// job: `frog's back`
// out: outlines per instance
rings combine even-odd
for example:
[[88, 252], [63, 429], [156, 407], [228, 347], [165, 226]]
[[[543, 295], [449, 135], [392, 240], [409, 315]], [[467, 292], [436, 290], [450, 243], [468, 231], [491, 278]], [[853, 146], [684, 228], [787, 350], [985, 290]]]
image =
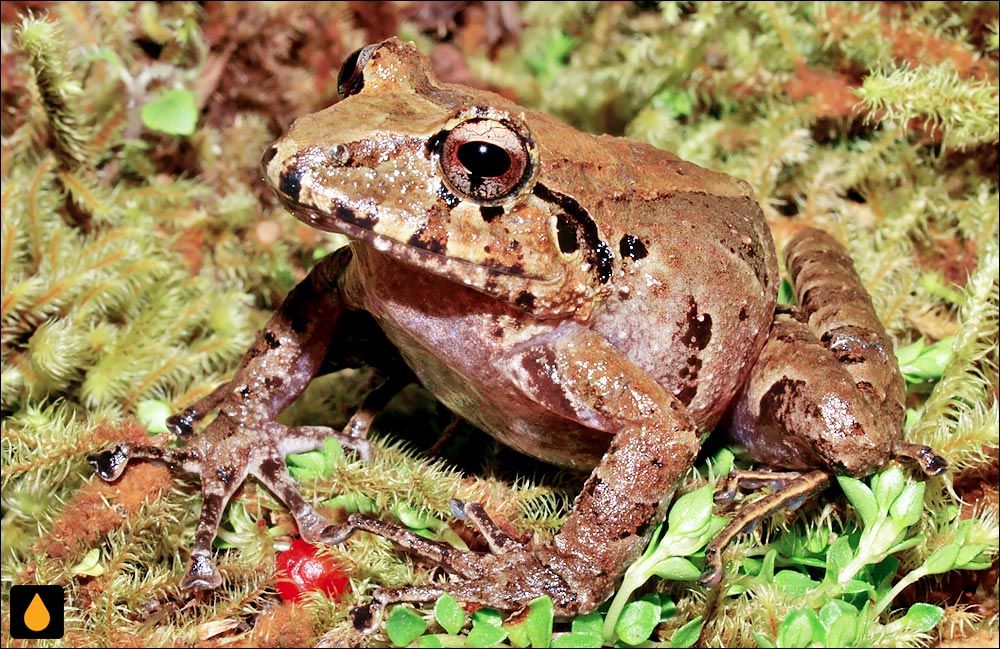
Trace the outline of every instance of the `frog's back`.
[[619, 259], [606, 298], [592, 316], [592, 327], [679, 398], [704, 430], [714, 426], [743, 382], [768, 333], [776, 301], [778, 273], [772, 236], [750, 186], [744, 181], [696, 166], [648, 145], [623, 138], [600, 137], [616, 161], [599, 160], [594, 164], [611, 165], [611, 173], [595, 168], [587, 183], [616, 183], [617, 189], [595, 192], [590, 212]]

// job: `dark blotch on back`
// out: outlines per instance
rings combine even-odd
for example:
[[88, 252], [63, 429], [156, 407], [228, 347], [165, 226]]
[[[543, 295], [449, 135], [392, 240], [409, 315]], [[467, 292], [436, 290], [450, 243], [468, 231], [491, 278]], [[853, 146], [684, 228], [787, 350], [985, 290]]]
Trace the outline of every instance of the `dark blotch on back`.
[[709, 314], [705, 313], [699, 317], [697, 304], [693, 296], [687, 296], [689, 307], [686, 314], [685, 321], [687, 326], [677, 334], [676, 342], [693, 350], [679, 374], [679, 378], [683, 379], [684, 383], [675, 393], [679, 401], [685, 405], [689, 405], [696, 395], [699, 384], [698, 379], [703, 363], [699, 353], [707, 347], [712, 335], [712, 320]]
[[639, 260], [647, 256], [648, 252], [642, 241], [633, 235], [627, 234], [621, 238], [619, 245], [619, 250], [622, 257], [628, 257], [634, 260]]
[[689, 308], [686, 316], [687, 328], [682, 338], [683, 342], [700, 350], [705, 349], [710, 341], [712, 333], [712, 321], [711, 317], [708, 313], [702, 314], [699, 319], [697, 304], [693, 297], [688, 296]]
[[515, 304], [527, 310], [531, 310], [534, 305], [535, 296], [526, 291], [522, 291], [515, 300]]

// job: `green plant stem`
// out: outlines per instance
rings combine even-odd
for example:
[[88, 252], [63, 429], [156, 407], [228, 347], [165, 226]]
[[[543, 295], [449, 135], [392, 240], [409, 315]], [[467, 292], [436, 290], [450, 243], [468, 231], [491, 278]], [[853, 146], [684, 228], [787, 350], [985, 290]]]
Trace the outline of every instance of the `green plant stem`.
[[923, 565], [905, 575], [899, 582], [876, 603], [873, 610], [873, 617], [878, 617], [906, 587], [917, 581], [930, 573]]

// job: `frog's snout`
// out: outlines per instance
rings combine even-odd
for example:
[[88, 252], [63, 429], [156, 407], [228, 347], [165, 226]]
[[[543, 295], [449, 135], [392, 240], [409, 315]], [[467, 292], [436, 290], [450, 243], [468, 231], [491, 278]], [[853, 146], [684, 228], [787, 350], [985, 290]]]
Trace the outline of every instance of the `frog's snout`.
[[261, 160], [261, 168], [266, 177], [268, 174], [268, 166], [275, 157], [277, 153], [277, 147], [273, 144], [267, 148], [263, 154]]
[[299, 163], [298, 156], [294, 156], [289, 159], [283, 159], [278, 157], [278, 146], [274, 143], [264, 151], [261, 160], [261, 169], [265, 180], [270, 187], [279, 194], [280, 198], [291, 201], [295, 203], [299, 202], [299, 196], [301, 188], [301, 179], [304, 171], [303, 165]]
[[261, 157], [262, 172], [268, 185], [280, 194], [282, 198], [299, 204], [302, 178], [306, 173], [320, 169], [330, 171], [350, 165], [353, 156], [348, 146], [338, 143], [323, 147], [314, 146], [286, 155], [281, 154], [281, 140], [268, 148]]
[[[261, 169], [265, 182], [274, 190], [282, 193], [286, 193], [282, 185], [284, 185], [282, 171], [276, 166], [272, 169], [272, 164], [277, 156], [278, 150], [277, 145], [271, 144], [264, 152], [260, 160]], [[294, 200], [297, 200], [299, 187], [295, 187], [295, 191], [293, 195], [288, 196]], [[277, 184], [274, 179], [278, 179]]]

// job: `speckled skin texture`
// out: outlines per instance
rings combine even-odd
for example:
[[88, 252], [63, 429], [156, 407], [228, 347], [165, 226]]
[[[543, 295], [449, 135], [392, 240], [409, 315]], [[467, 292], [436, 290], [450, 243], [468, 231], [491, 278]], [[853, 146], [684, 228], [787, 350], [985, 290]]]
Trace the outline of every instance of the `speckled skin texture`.
[[[174, 431], [189, 435], [195, 422], [217, 408], [221, 414], [181, 452], [151, 447], [117, 447], [92, 459], [101, 476], [113, 480], [132, 458], [162, 459], [202, 477], [205, 503], [185, 587], [212, 588], [220, 582], [209, 552], [223, 506], [248, 473], [257, 477], [287, 504], [306, 541], [342, 542], [357, 529], [380, 534], [460, 576], [452, 583], [379, 590], [357, 617], [358, 626], [373, 627], [391, 601], [430, 602], [446, 591], [462, 600], [511, 611], [546, 593], [561, 617], [593, 610], [612, 593], [626, 567], [640, 554], [705, 436], [723, 419], [755, 459], [771, 467], [864, 475], [890, 457], [900, 433], [902, 387], [888, 341], [842, 247], [811, 229], [788, 248], [803, 312], [775, 314], [778, 277], [774, 246], [760, 209], [747, 183], [704, 169], [640, 142], [581, 133], [547, 115], [527, 110], [495, 94], [438, 82], [415, 47], [392, 39], [363, 50], [342, 72], [344, 99], [324, 111], [302, 118], [263, 157], [264, 176], [291, 213], [319, 229], [346, 233], [353, 243], [320, 262], [268, 322], [231, 382], [171, 419]], [[283, 465], [284, 454], [319, 447], [326, 435], [366, 454], [365, 432], [378, 405], [413, 376], [455, 412], [519, 451], [562, 466], [591, 472], [562, 529], [552, 539], [524, 544], [503, 534], [478, 504], [454, 501], [454, 510], [487, 537], [492, 553], [461, 552], [371, 517], [352, 515], [342, 526], [328, 523], [305, 503]], [[328, 367], [369, 362], [396, 379], [371, 396], [345, 430], [281, 427], [273, 418], [299, 394], [325, 361]], [[388, 352], [356, 334], [361, 313], [368, 313], [394, 348]]]

